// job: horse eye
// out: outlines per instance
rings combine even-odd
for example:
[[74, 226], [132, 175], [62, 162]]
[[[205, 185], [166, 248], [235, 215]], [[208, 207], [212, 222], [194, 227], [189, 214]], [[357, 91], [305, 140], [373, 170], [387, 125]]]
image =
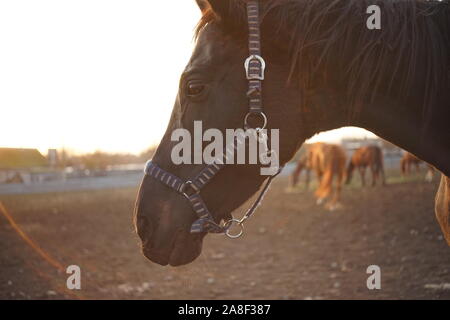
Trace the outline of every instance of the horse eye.
[[187, 95], [191, 97], [197, 96], [202, 93], [205, 87], [203, 84], [197, 83], [189, 83], [187, 87]]

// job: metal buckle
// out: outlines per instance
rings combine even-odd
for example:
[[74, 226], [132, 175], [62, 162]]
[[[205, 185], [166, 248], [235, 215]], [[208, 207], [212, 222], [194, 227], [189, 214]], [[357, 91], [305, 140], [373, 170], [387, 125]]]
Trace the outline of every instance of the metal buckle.
[[[250, 55], [245, 61], [244, 65], [246, 73], [246, 78], [249, 80], [264, 80], [264, 76], [266, 64], [264, 59], [261, 56], [257, 55]], [[249, 65], [252, 60], [257, 60], [260, 64], [260, 74], [256, 75], [257, 74], [250, 74]]]
[[[195, 185], [191, 180], [187, 181], [180, 186], [179, 192], [187, 198], [191, 197], [191, 196], [199, 193], [200, 191]], [[189, 187], [194, 191], [193, 193], [189, 195], [186, 191], [186, 188]]]
[[268, 120], [266, 114], [265, 116], [264, 112], [248, 112], [244, 119], [244, 128], [248, 129], [249, 128], [248, 121], [250, 116], [252, 115], [261, 117], [262, 123], [263, 124], [261, 127], [257, 127], [256, 129], [261, 130], [265, 129], [267, 125]]

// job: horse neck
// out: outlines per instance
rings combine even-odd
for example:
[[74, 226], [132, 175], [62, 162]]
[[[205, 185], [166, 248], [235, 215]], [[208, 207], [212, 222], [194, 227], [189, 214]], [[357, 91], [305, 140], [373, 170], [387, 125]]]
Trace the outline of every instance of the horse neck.
[[431, 118], [431, 122], [422, 130], [425, 120], [420, 103], [415, 104], [409, 101], [405, 108], [406, 101], [395, 101], [385, 97], [377, 97], [374, 100], [363, 107], [358, 118], [352, 124], [369, 130], [381, 137], [416, 155], [421, 159], [433, 165], [447, 176], [450, 176], [450, 164], [448, 160], [450, 157], [450, 130], [448, 130], [448, 120], [443, 121], [442, 118], [446, 119], [450, 119], [448, 104], [448, 100], [442, 99], [432, 106], [435, 111], [435, 116]]
[[[305, 114], [304, 128], [307, 138], [317, 133], [346, 126], [354, 126], [364, 128], [408, 151], [434, 166], [447, 176], [450, 176], [450, 130], [448, 130], [448, 119], [450, 119], [450, 110], [448, 101], [450, 101], [450, 93], [444, 94], [430, 107], [433, 115], [429, 121], [424, 114], [421, 101], [408, 98], [392, 99], [385, 95], [377, 95], [371, 101], [364, 104], [356, 116], [349, 116], [352, 112], [349, 102], [344, 93], [328, 88], [308, 93], [305, 97], [309, 111]], [[430, 121], [427, 126], [423, 126], [426, 122]]]
[[[303, 103], [305, 107], [303, 128], [306, 138], [316, 133], [349, 125], [359, 126], [367, 129], [422, 158], [450, 176], [450, 132], [448, 128], [450, 92], [448, 73], [450, 26], [448, 22], [448, 3], [425, 2], [421, 1], [397, 2], [385, 1], [397, 11], [389, 13], [387, 22], [388, 26], [377, 32], [364, 27], [353, 30], [353, 24], [345, 22], [340, 15], [330, 14], [316, 20], [306, 18], [302, 20], [305, 25], [312, 24], [308, 35], [310, 40], [301, 38], [303, 28], [291, 29], [292, 37], [301, 36], [297, 47], [310, 44], [309, 49], [304, 49], [299, 55], [311, 50], [306, 58], [297, 61], [294, 70], [298, 69], [301, 81]], [[440, 10], [433, 10], [434, 14], [424, 15], [414, 8], [434, 7], [438, 5]], [[325, 21], [334, 28], [324, 29], [335, 37], [322, 34], [322, 24], [314, 24], [314, 21]], [[327, 45], [322, 47], [313, 45], [315, 38], [328, 40]], [[348, 35], [348, 42], [336, 41], [343, 34]], [[398, 29], [402, 29], [405, 22], [409, 25], [399, 38]], [[311, 70], [310, 65], [319, 65], [318, 70]], [[357, 5], [356, 0], [348, 5]], [[320, 10], [322, 2], [317, 1]], [[394, 65], [399, 67], [393, 72]]]

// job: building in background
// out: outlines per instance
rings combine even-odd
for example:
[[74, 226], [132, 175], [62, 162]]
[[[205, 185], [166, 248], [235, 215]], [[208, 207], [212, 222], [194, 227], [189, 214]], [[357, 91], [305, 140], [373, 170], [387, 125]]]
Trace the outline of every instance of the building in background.
[[31, 183], [33, 180], [33, 172], [41, 168], [45, 168], [48, 164], [46, 158], [36, 149], [0, 148], [0, 183]]
[[49, 157], [52, 153], [52, 156], [48, 159], [45, 157], [36, 149], [4, 148], [0, 148], [0, 184], [11, 183], [18, 183], [29, 184], [37, 182], [41, 182], [61, 178], [61, 172], [54, 169], [57, 164], [57, 156], [56, 149], [53, 153], [49, 151]]

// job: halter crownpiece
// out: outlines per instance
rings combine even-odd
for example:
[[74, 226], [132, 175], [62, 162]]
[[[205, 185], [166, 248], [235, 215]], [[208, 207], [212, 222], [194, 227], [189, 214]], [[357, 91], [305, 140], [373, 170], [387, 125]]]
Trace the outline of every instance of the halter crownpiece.
[[244, 119], [244, 128], [246, 129], [252, 127], [249, 123], [250, 118], [257, 118], [261, 124], [258, 128], [263, 129], [267, 126], [267, 118], [263, 111], [262, 96], [262, 82], [265, 78], [265, 73], [266, 63], [262, 57], [261, 50], [260, 19], [259, 21], [259, 1], [248, 1], [247, 6], [248, 36], [248, 42], [249, 56], [244, 63], [244, 68], [246, 73], [246, 77], [248, 81], [248, 89], [247, 96], [249, 99], [249, 111]]
[[[224, 233], [231, 238], [239, 238], [243, 233], [243, 223], [254, 213], [261, 202], [269, 187], [272, 181], [281, 171], [282, 167], [279, 167], [277, 172], [268, 178], [265, 184], [254, 203], [240, 220], [234, 219], [230, 214], [227, 221], [223, 224], [217, 223], [202, 198], [200, 192], [215, 176], [225, 165], [225, 162], [222, 157], [218, 157], [210, 164], [205, 167], [193, 178], [186, 181], [164, 170], [151, 161], [147, 162], [144, 172], [185, 197], [189, 202], [194, 212], [197, 214], [198, 218], [192, 225], [190, 231], [192, 233], [208, 232], [211, 233]], [[264, 60], [261, 55], [261, 50], [259, 12], [259, 1], [249, 1], [247, 4], [247, 12], [249, 32], [249, 57], [245, 60], [244, 65], [249, 88], [247, 95], [249, 99], [249, 111], [244, 119], [244, 129], [249, 129], [254, 128], [249, 124], [250, 118], [254, 117], [260, 120], [260, 126], [256, 126], [254, 130], [258, 135], [267, 125], [267, 118], [263, 111], [262, 96], [262, 82], [265, 76], [264, 74], [266, 65]], [[224, 151], [225, 158], [231, 156], [237, 150], [238, 146], [246, 142], [245, 134], [238, 134], [234, 146], [227, 146]], [[264, 139], [265, 151], [269, 154], [275, 152], [267, 148], [267, 135], [263, 135]], [[230, 231], [233, 226], [237, 226], [240, 228], [238, 233], [234, 234]]]

